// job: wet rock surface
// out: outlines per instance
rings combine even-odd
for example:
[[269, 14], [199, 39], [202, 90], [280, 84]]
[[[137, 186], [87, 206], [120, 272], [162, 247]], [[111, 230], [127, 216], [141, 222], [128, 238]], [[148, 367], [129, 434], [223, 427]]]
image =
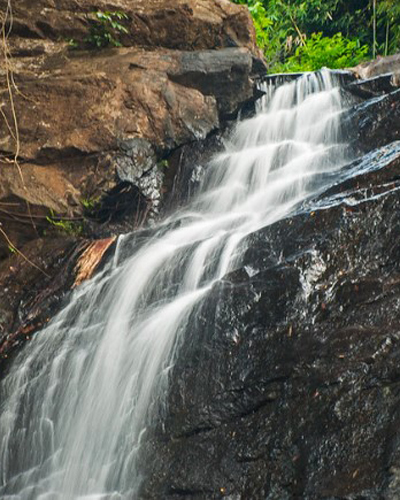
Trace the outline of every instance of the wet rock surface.
[[233, 125], [226, 127], [224, 131], [219, 131], [209, 135], [206, 140], [198, 142], [194, 144], [186, 145], [174, 151], [169, 158], [165, 182], [167, 192], [164, 199], [163, 209], [165, 213], [175, 210], [185, 205], [197, 192], [204, 176], [205, 170], [215, 154], [223, 151], [224, 145], [224, 134], [228, 135]]
[[[344, 119], [344, 126], [348, 131], [349, 137], [354, 137], [354, 131], [357, 131], [352, 145], [359, 152], [365, 152], [375, 148], [381, 147], [389, 142], [400, 139], [400, 89], [393, 85], [389, 78], [379, 78], [379, 80], [368, 80], [363, 84], [358, 85], [354, 84], [347, 86], [351, 91], [357, 94], [361, 90], [370, 89], [374, 89], [366, 101], [361, 101], [359, 105], [352, 108], [348, 114]], [[389, 89], [387, 93], [385, 89]]]
[[79, 243], [73, 237], [67, 238], [61, 236], [57, 237], [32, 241], [25, 246], [23, 257], [16, 254], [0, 263], [0, 278], [2, 285], [0, 292], [0, 362], [2, 370], [6, 367], [7, 361], [21, 344], [30, 340], [32, 334], [39, 328], [46, 324], [59, 308], [65, 295], [65, 291], [72, 286], [75, 276], [72, 271], [77, 257], [86, 245]]
[[[245, 242], [243, 265], [216, 285], [200, 308], [193, 315], [189, 335], [184, 340], [172, 374], [167, 413], [159, 427], [151, 431], [143, 452], [143, 460], [148, 466], [141, 498], [315, 499], [343, 500], [366, 499], [396, 499], [399, 495], [400, 314], [399, 220], [400, 198], [400, 143], [390, 142], [396, 130], [387, 130], [388, 143], [344, 169], [341, 178], [315, 200], [307, 200], [295, 215], [250, 235]], [[396, 119], [396, 110], [388, 106], [387, 111]], [[377, 143], [371, 133], [371, 149]], [[367, 139], [361, 148], [367, 149]]]

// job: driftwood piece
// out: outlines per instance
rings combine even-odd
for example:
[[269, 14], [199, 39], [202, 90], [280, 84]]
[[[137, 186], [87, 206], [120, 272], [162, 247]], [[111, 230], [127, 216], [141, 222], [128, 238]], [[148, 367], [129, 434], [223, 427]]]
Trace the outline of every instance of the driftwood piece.
[[84, 251], [78, 260], [75, 267], [76, 277], [73, 286], [74, 288], [84, 281], [91, 278], [101, 261], [106, 252], [115, 241], [116, 237], [114, 236], [109, 238], [93, 241]]

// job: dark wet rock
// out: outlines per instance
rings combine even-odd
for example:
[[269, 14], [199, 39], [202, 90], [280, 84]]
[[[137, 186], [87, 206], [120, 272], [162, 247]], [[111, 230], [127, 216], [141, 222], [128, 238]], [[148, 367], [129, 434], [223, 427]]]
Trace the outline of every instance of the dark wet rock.
[[[397, 94], [385, 96], [386, 90], [393, 91], [389, 78], [384, 78], [371, 92], [385, 97], [358, 107], [365, 122], [362, 150], [371, 152], [344, 169], [340, 180], [317, 199], [306, 202], [297, 214], [249, 236], [242, 267], [224, 278], [212, 291], [200, 309], [193, 315], [190, 334], [183, 344], [172, 376], [168, 410], [162, 427], [155, 429], [144, 451], [144, 457], [157, 456], [147, 471], [147, 478], [142, 493], [143, 498], [183, 498], [288, 499], [372, 500], [397, 498], [399, 487], [399, 432], [400, 374], [398, 362], [400, 356], [398, 307], [400, 303], [399, 226], [400, 192], [400, 147], [397, 138]], [[371, 151], [376, 145], [384, 145], [380, 149]]]
[[203, 141], [198, 141], [178, 148], [172, 153], [168, 159], [168, 167], [165, 173], [166, 179], [166, 194], [163, 205], [165, 212], [175, 209], [186, 204], [188, 200], [194, 197], [197, 192], [209, 163], [216, 153], [223, 151], [224, 147], [223, 138], [225, 133], [229, 134], [230, 126], [223, 132], [216, 132], [211, 134]]
[[356, 139], [352, 145], [359, 151], [369, 151], [382, 146], [392, 141], [400, 140], [400, 89], [396, 89], [387, 94], [383, 94], [362, 102], [350, 110], [343, 121], [344, 130], [348, 130], [348, 134], [354, 135], [351, 131], [357, 131]]
[[163, 182], [163, 174], [157, 163], [157, 155], [151, 143], [145, 139], [139, 138], [123, 141], [120, 145], [120, 153], [116, 154], [113, 161], [118, 179], [122, 182], [137, 188], [142, 197], [146, 199], [153, 216], [158, 214], [158, 209], [161, 199], [161, 189]]
[[[154, 429], [143, 453], [148, 465], [142, 498], [160, 498], [311, 499], [396, 499], [399, 481], [400, 329], [399, 309], [400, 299], [400, 225], [398, 219], [400, 207], [400, 147], [396, 142], [350, 166], [341, 181], [315, 200], [306, 202], [295, 215], [248, 236], [242, 267], [227, 276], [214, 287], [202, 305], [193, 315], [190, 334], [183, 344], [172, 375], [167, 413], [161, 426]], [[157, 456], [157, 460], [146, 460], [146, 456]]]
[[119, 146], [121, 152], [119, 157], [116, 158], [116, 172], [120, 181], [134, 183], [144, 174], [150, 170], [155, 166], [157, 161], [156, 154], [152, 145], [149, 141], [141, 138], [135, 138], [128, 140], [122, 141]]
[[36, 330], [46, 324], [59, 308], [66, 293], [72, 285], [74, 280], [74, 274], [72, 270], [75, 264], [75, 260], [84, 246], [72, 237], [59, 236], [55, 238], [39, 239], [31, 242], [24, 247], [23, 257], [16, 254], [1, 263], [0, 268], [0, 278], [2, 285], [0, 292], [0, 365], [4, 370], [5, 362], [21, 344], [29, 340]]
[[60, 309], [73, 288], [85, 280], [90, 278], [95, 270], [101, 269], [107, 260], [111, 251], [115, 249], [115, 237], [93, 241], [86, 239], [77, 240], [72, 236], [68, 237], [64, 236], [43, 238], [30, 242], [25, 246], [23, 255], [14, 255], [0, 264], [0, 280], [3, 285], [0, 291], [0, 372], [3, 373], [22, 345], [30, 341], [36, 331], [44, 327], [47, 323]]
[[[305, 73], [299, 72], [295, 73], [283, 73], [269, 74], [261, 76], [260, 81], [268, 83], [272, 85], [277, 86], [287, 83], [293, 82]], [[352, 71], [346, 70], [332, 70], [335, 74], [340, 80], [343, 86], [345, 86], [352, 82], [356, 79], [356, 75]]]
[[394, 81], [392, 72], [387, 74], [374, 77], [369, 79], [363, 80], [357, 80], [350, 83], [344, 86], [345, 90], [359, 97], [368, 99], [376, 96], [391, 92], [396, 89], [397, 86]]
[[179, 84], [199, 90], [203, 95], [211, 95], [216, 97], [220, 116], [224, 118], [235, 117], [239, 109], [247, 102], [253, 99], [254, 91], [248, 80], [252, 72], [252, 58], [250, 53], [233, 49], [225, 49], [226, 57], [222, 58], [217, 51], [205, 51], [199, 54], [187, 52], [182, 54], [178, 70], [169, 73], [169, 78]]

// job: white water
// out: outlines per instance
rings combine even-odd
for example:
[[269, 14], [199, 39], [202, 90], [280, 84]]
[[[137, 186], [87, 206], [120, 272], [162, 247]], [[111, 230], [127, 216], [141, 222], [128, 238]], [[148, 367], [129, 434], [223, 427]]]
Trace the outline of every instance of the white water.
[[[246, 235], [287, 215], [304, 199], [322, 188], [324, 173], [339, 169], [344, 161], [344, 144], [340, 142], [339, 123], [341, 108], [339, 92], [330, 73], [325, 71], [318, 74], [311, 74], [277, 89], [269, 100], [264, 99], [256, 116], [238, 125], [225, 152], [217, 156], [207, 169], [201, 192], [189, 207], [160, 224], [151, 239], [133, 242], [131, 235], [120, 238], [118, 251], [109, 267], [93, 280], [84, 284], [73, 295], [68, 306], [21, 351], [1, 387], [0, 440], [0, 498], [24, 500], [131, 499], [136, 497], [141, 478], [138, 457], [139, 442], [146, 437], [146, 427], [161, 407], [167, 389], [168, 377], [181, 337], [190, 321], [190, 315], [214, 283], [239, 264]], [[137, 249], [127, 258], [122, 258], [135, 244]]]

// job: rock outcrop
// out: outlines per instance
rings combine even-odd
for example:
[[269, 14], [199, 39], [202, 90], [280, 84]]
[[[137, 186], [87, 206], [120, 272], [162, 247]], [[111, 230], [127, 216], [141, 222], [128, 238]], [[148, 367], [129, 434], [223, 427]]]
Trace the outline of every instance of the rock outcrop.
[[[235, 117], [243, 104], [255, 99], [254, 77], [262, 67], [261, 54], [255, 43], [255, 32], [247, 8], [224, 0], [196, 0], [104, 1], [48, 0], [11, 2], [12, 13], [6, 0], [0, 0], [0, 10], [5, 14], [7, 38], [2, 49], [1, 81], [0, 174], [0, 262], [3, 283], [19, 279], [14, 270], [25, 268], [26, 263], [19, 264], [22, 254], [49, 275], [54, 266], [45, 259], [53, 247], [53, 239], [73, 240], [77, 249], [82, 247], [82, 237], [103, 238], [134, 229], [158, 213], [168, 179], [168, 157], [186, 145], [200, 141], [224, 127], [227, 121]], [[9, 308], [13, 321], [2, 320], [2, 335], [10, 334], [24, 324], [25, 315], [16, 312], [27, 288], [36, 289], [36, 283], [30, 282], [28, 276], [37, 279], [36, 273], [28, 273], [22, 278], [26, 287], [16, 289], [11, 302], [4, 296], [4, 308]], [[95, 12], [116, 12], [122, 14], [121, 24], [124, 28], [108, 47], [96, 47], [91, 39], [94, 29], [103, 36], [110, 26], [100, 24]]]
[[[57, 43], [62, 39], [67, 40], [73, 39], [83, 42], [88, 36], [90, 27], [95, 20], [93, 13], [97, 11], [108, 12], [119, 11], [126, 15], [125, 25], [128, 31], [122, 35], [121, 43], [125, 46], [138, 46], [152, 49], [162, 47], [181, 50], [194, 50], [217, 49], [228, 47], [245, 47], [256, 54], [260, 54], [255, 45], [255, 35], [247, 9], [225, 0], [175, 0], [168, 2], [164, 0], [88, 0], [83, 1], [71, 0], [38, 0], [33, 4], [28, 0], [20, 0], [13, 5], [13, 33], [23, 39], [50, 40]], [[33, 49], [37, 54], [40, 49], [20, 41], [21, 51], [28, 52]], [[1, 6], [5, 13], [7, 2], [3, 0]]]
[[[8, 12], [7, 23], [10, 33], [3, 51], [2, 94], [3, 126], [0, 133], [1, 169], [0, 202], [4, 208], [0, 222], [18, 248], [38, 234], [31, 227], [32, 214], [38, 221], [39, 228], [48, 224], [46, 219], [51, 209], [59, 218], [82, 216], [84, 204], [100, 198], [125, 179], [119, 177], [117, 167], [121, 157], [127, 162], [125, 143], [134, 139], [146, 139], [155, 150], [154, 163], [145, 170], [130, 156], [131, 178], [143, 184], [157, 184], [159, 198], [160, 188], [157, 161], [177, 147], [205, 137], [212, 131], [218, 129], [226, 118], [234, 117], [243, 103], [254, 98], [253, 61], [262, 56], [255, 44], [254, 30], [247, 9], [225, 0], [131, 2], [86, 2], [41, 0], [33, 5], [25, 0], [12, 4], [13, 12]], [[117, 12], [123, 14], [124, 31], [116, 34], [112, 42], [122, 47], [92, 47], [90, 40], [93, 26], [97, 26], [101, 34], [107, 33], [108, 24], [99, 25], [94, 12]], [[143, 195], [153, 205], [158, 201], [147, 192]], [[3, 258], [7, 253], [7, 247], [3, 243], [0, 248]], [[6, 13], [7, 1], [0, 2], [0, 9]], [[12, 161], [17, 153], [18, 165]]]

